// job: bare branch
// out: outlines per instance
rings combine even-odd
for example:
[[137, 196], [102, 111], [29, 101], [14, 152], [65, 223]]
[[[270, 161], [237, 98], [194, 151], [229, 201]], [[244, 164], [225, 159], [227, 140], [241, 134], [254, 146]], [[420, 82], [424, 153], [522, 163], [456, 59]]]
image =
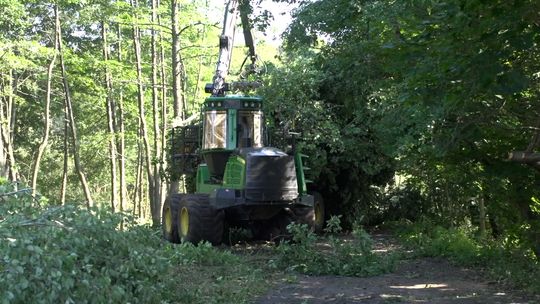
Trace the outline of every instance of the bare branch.
[[211, 26], [217, 28], [219, 28], [219, 23], [215, 23], [209, 24], [211, 23], [206, 23], [199, 21], [196, 22], [191, 24], [190, 24], [186, 26], [181, 29], [180, 29], [178, 34], [180, 35], [186, 30], [192, 27], [199, 25], [204, 25]]
[[193, 48], [206, 49], [215, 48], [215, 45], [188, 45], [190, 46], [185, 46], [179, 49], [182, 50]]
[[134, 26], [134, 25], [140, 28], [141, 26], [145, 28], [143, 29], [147, 29], [150, 27], [155, 27], [155, 26], [159, 27], [163, 29], [169, 34], [173, 33], [171, 28], [161, 24], [153, 23], [131, 23], [115, 21], [111, 21], [111, 23], [115, 24], [124, 25]]

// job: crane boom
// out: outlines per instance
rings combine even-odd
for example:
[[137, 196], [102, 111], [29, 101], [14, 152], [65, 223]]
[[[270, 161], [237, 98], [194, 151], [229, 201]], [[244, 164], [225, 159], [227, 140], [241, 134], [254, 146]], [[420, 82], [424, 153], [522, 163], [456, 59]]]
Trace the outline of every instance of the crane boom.
[[229, 72], [233, 48], [233, 44], [238, 14], [240, 14], [245, 43], [249, 50], [249, 57], [251, 61], [251, 70], [254, 70], [256, 61], [255, 45], [251, 31], [251, 26], [248, 14], [250, 9], [249, 0], [229, 0], [226, 6], [224, 16], [222, 33], [219, 37], [219, 53], [217, 65], [212, 84], [206, 86], [205, 91], [212, 94], [212, 96], [223, 96], [225, 91], [230, 90], [225, 80]]
[[237, 16], [238, 4], [238, 0], [229, 0], [225, 9], [222, 33], [219, 38], [219, 54], [216, 71], [213, 80], [212, 95], [217, 96], [222, 95], [225, 87], [225, 78], [227, 77], [232, 54], [233, 42], [235, 27]]

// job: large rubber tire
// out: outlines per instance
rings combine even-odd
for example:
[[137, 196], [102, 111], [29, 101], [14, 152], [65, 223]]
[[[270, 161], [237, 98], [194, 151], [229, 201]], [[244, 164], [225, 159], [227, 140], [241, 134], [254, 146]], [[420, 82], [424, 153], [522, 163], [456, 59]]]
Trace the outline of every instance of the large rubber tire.
[[309, 207], [305, 207], [297, 208], [293, 210], [296, 218], [296, 222], [302, 224], [307, 224], [314, 232], [318, 233], [322, 233], [324, 228], [325, 222], [325, 208], [324, 201], [320, 193], [316, 192], [311, 193], [314, 197], [314, 204], [313, 208]]
[[164, 238], [169, 241], [173, 243], [179, 243], [180, 241], [178, 231], [178, 227], [176, 219], [178, 216], [179, 207], [183, 194], [171, 194], [165, 201], [162, 210], [162, 229]]
[[188, 242], [196, 244], [202, 241], [207, 241], [214, 245], [218, 245], [222, 243], [224, 224], [224, 214], [223, 210], [217, 210], [209, 204], [208, 195], [196, 194], [189, 194], [184, 196], [180, 202], [180, 206], [177, 218], [177, 224], [179, 236], [182, 242]]

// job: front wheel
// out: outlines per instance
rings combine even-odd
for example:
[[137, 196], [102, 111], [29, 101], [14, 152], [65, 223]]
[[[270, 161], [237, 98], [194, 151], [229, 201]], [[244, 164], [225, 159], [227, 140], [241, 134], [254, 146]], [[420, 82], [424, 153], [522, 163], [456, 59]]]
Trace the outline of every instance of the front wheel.
[[176, 219], [178, 215], [179, 206], [182, 196], [181, 194], [173, 194], [168, 197], [164, 203], [162, 211], [162, 229], [164, 238], [169, 241], [175, 243], [179, 243], [180, 241]]
[[177, 218], [177, 225], [180, 239], [184, 242], [190, 242], [194, 244], [197, 244], [202, 241], [207, 241], [215, 245], [219, 245], [222, 241], [224, 225], [224, 214], [223, 210], [217, 210], [209, 204], [208, 197], [207, 195], [200, 195], [194, 194], [184, 196], [180, 203], [180, 206]]

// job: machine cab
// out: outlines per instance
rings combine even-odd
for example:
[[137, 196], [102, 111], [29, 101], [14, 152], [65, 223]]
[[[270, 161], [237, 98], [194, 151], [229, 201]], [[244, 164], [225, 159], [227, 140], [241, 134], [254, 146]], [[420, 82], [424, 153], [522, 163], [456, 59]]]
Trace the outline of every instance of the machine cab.
[[234, 150], [242, 148], [258, 148], [263, 147], [264, 121], [262, 109], [262, 99], [258, 97], [230, 96], [223, 97], [210, 97], [205, 100], [202, 113], [203, 117], [203, 130], [202, 155], [208, 167], [211, 176], [218, 180], [222, 179], [226, 164], [229, 157]]

